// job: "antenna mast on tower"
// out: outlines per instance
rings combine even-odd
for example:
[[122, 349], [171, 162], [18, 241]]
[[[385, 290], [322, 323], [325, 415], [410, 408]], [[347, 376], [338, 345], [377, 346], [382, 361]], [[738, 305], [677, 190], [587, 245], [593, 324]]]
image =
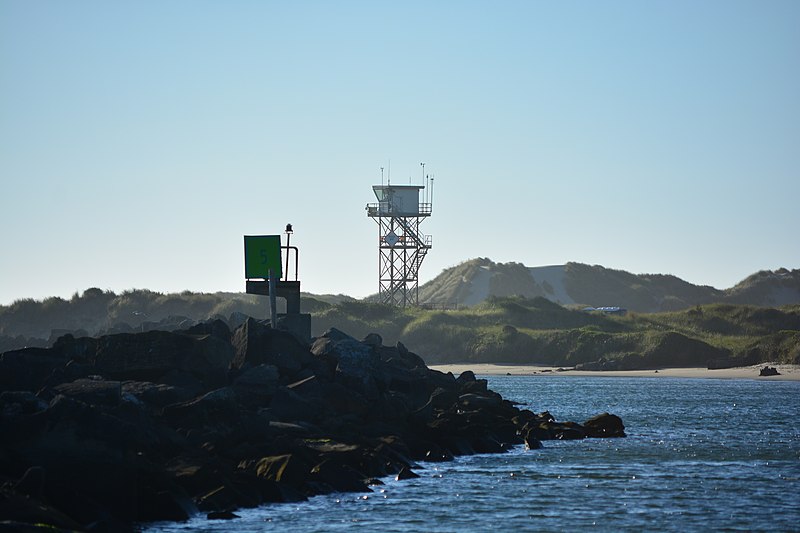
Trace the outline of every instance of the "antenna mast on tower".
[[[396, 306], [418, 305], [419, 289], [419, 269], [428, 251], [432, 246], [432, 237], [420, 232], [420, 224], [432, 214], [432, 196], [423, 195], [423, 201], [420, 203], [420, 191], [426, 190], [426, 185], [392, 185], [389, 181], [388, 185], [376, 185], [372, 187], [378, 202], [366, 205], [367, 215], [378, 223], [379, 289], [379, 298], [381, 303]], [[424, 181], [425, 163], [421, 163]]]

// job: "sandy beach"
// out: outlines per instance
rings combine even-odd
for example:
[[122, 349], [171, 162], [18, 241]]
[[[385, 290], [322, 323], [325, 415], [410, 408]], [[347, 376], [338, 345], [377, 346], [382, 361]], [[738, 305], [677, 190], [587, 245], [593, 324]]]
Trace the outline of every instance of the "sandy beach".
[[[714, 370], [709, 370], [705, 368], [667, 368], [655, 370], [611, 371], [579, 371], [568, 369], [544, 366], [526, 365], [470, 364], [459, 364], [435, 365], [429, 367], [443, 372], [451, 372], [456, 376], [465, 370], [470, 370], [479, 375], [525, 375], [546, 377], [551, 376], [582, 376], [605, 377], [682, 378], [743, 379], [800, 381], [800, 365], [791, 365], [768, 363], [753, 366]], [[759, 376], [759, 370], [765, 366], [775, 367], [781, 375], [775, 376]]]

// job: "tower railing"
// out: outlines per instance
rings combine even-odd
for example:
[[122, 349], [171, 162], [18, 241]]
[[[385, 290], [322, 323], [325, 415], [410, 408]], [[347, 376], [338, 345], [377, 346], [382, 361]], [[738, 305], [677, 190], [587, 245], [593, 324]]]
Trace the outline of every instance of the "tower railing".
[[418, 216], [432, 216], [432, 204], [428, 203], [422, 203], [418, 204], [418, 213], [405, 213], [393, 212], [390, 204], [383, 204], [387, 207], [381, 210], [381, 203], [368, 203], [366, 207], [368, 217], [387, 217]]

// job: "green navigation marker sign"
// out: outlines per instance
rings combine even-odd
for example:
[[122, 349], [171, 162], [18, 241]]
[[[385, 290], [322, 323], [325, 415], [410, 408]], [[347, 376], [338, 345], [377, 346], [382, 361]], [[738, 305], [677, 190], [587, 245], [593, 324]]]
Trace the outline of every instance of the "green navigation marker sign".
[[264, 279], [270, 278], [270, 270], [276, 281], [282, 277], [281, 242], [279, 235], [267, 235], [263, 236], [244, 236], [245, 254], [245, 279], [265, 278]]

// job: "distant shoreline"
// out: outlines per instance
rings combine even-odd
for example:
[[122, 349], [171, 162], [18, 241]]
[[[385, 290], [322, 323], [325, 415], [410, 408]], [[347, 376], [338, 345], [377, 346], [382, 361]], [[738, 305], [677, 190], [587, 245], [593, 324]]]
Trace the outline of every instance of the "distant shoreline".
[[[446, 373], [451, 372], [456, 376], [466, 370], [471, 370], [477, 375], [490, 375], [539, 376], [543, 377], [554, 376], [613, 377], [674, 378], [741, 379], [754, 379], [766, 381], [800, 381], [800, 365], [765, 363], [746, 367], [712, 370], [703, 367], [695, 368], [666, 368], [655, 370], [603, 371], [594, 371], [574, 370], [561, 367], [530, 365], [476, 364], [462, 363], [458, 364], [431, 365], [430, 368]], [[781, 375], [775, 376], [759, 376], [759, 370], [765, 366], [775, 367]]]

